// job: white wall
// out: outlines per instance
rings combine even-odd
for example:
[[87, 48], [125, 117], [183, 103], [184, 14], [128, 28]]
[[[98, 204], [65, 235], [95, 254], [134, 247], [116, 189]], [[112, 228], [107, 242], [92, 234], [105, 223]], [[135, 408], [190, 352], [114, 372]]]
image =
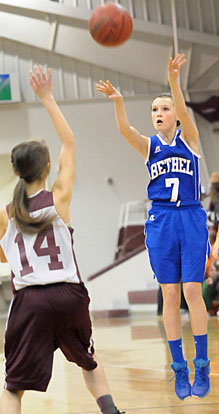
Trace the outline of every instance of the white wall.
[[[106, 100], [98, 100], [73, 103], [62, 103], [61, 107], [76, 136], [77, 147], [76, 154], [76, 175], [72, 203], [72, 224], [75, 229], [75, 249], [83, 280], [89, 276], [112, 262], [114, 255], [118, 233], [118, 223], [120, 207], [124, 202], [146, 198], [146, 186], [148, 182], [148, 176], [143, 159], [126, 143], [117, 130], [114, 117], [113, 103]], [[51, 152], [53, 167], [51, 173], [51, 181], [53, 181], [57, 171], [59, 147], [58, 140], [46, 112], [40, 104], [14, 104], [1, 106], [1, 140], [0, 153], [8, 153], [19, 142], [25, 139], [42, 136], [47, 140]], [[128, 99], [125, 104], [130, 122], [142, 133], [147, 134], [153, 133], [150, 117], [150, 100], [140, 99]], [[216, 161], [209, 147], [208, 152], [208, 163], [212, 158], [211, 170], [217, 169]], [[114, 185], [110, 186], [106, 181], [107, 177], [113, 177]]]
[[197, 124], [199, 128], [200, 134], [200, 138], [202, 143], [202, 147], [204, 152], [207, 165], [208, 165], [209, 173], [210, 174], [214, 171], [219, 171], [219, 133], [216, 133], [212, 132], [214, 127], [216, 127], [216, 124], [212, 124], [208, 122], [202, 117], [196, 114], [196, 118]]
[[156, 290], [159, 286], [157, 281], [153, 277], [153, 273], [149, 261], [149, 257], [146, 250], [115, 267], [109, 270], [100, 276], [88, 282], [88, 287], [91, 299], [90, 308], [93, 311], [100, 311], [124, 309], [132, 310], [129, 302], [128, 295], [129, 292], [135, 291]]
[[[83, 279], [112, 262], [117, 241], [119, 212], [121, 204], [127, 201], [144, 198], [146, 185], [148, 177], [144, 165], [143, 159], [128, 146], [117, 130], [114, 118], [113, 104], [109, 102], [83, 102], [75, 104], [64, 104], [60, 106], [76, 134], [76, 174], [72, 205], [72, 224], [75, 229], [75, 249]], [[7, 153], [19, 142], [25, 139], [42, 136], [46, 139], [51, 150], [53, 165], [51, 173], [51, 179], [55, 177], [59, 150], [58, 140], [46, 112], [40, 105], [15, 104], [1, 106], [1, 153]], [[135, 120], [135, 125], [144, 131], [147, 120], [141, 101], [130, 102], [126, 103], [131, 122]], [[107, 177], [112, 177], [115, 185], [109, 186], [106, 182]]]

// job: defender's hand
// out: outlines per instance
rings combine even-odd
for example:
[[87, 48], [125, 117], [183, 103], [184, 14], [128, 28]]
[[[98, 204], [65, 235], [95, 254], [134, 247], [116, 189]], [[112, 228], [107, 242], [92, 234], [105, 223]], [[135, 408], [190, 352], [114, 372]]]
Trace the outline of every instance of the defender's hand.
[[46, 75], [45, 71], [41, 65], [37, 66], [38, 65], [34, 65], [34, 73], [31, 69], [30, 72], [30, 85], [40, 100], [42, 100], [48, 96], [52, 96], [52, 88], [51, 73], [51, 69], [48, 68], [48, 74]]

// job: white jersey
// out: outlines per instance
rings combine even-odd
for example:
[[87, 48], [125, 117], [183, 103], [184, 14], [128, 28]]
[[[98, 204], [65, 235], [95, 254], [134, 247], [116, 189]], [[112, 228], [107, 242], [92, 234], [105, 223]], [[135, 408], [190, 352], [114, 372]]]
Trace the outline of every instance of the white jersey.
[[55, 217], [49, 229], [38, 233], [30, 234], [21, 232], [16, 226], [13, 218], [8, 221], [8, 226], [6, 232], [0, 242], [2, 248], [10, 266], [12, 271], [12, 280], [15, 290], [19, 290], [27, 286], [36, 285], [43, 285], [61, 282], [76, 283], [80, 283], [81, 280], [74, 253], [73, 246], [73, 229], [67, 226], [56, 212], [53, 201], [53, 193], [45, 190], [42, 190], [29, 198], [29, 208], [30, 214], [34, 217], [38, 216], [43, 217]]

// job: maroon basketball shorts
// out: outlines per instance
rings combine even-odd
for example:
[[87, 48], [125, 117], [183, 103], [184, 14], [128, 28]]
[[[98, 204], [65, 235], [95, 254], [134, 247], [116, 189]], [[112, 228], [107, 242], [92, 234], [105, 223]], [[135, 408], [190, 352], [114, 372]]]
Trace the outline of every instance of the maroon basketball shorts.
[[53, 359], [54, 351], [59, 347], [68, 361], [74, 362], [79, 366], [88, 371], [96, 368], [97, 364], [93, 357], [94, 351], [93, 344], [91, 340], [92, 332], [92, 328], [88, 308], [90, 299], [84, 284], [57, 283], [52, 285], [27, 287], [15, 293], [12, 303], [6, 330], [5, 340], [6, 377], [5, 384], [5, 388], [11, 391], [20, 390], [31, 390], [46, 391], [52, 372]]

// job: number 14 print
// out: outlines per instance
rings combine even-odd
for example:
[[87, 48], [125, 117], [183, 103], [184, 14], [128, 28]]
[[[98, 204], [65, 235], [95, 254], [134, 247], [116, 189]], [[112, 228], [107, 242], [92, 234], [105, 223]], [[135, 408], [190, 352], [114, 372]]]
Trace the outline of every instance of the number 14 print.
[[[55, 237], [52, 225], [48, 230], [41, 232], [37, 234], [35, 242], [33, 248], [35, 252], [38, 257], [43, 256], [50, 256], [50, 261], [48, 264], [49, 270], [54, 270], [63, 269], [63, 262], [59, 261], [58, 254], [60, 254], [60, 247], [55, 245]], [[19, 251], [22, 268], [20, 272], [21, 277], [29, 274], [34, 272], [34, 270], [30, 263], [29, 263], [27, 258], [25, 246], [23, 238], [22, 233], [18, 233], [15, 239], [15, 243], [17, 243]], [[45, 238], [47, 242], [47, 247], [41, 247]]]

